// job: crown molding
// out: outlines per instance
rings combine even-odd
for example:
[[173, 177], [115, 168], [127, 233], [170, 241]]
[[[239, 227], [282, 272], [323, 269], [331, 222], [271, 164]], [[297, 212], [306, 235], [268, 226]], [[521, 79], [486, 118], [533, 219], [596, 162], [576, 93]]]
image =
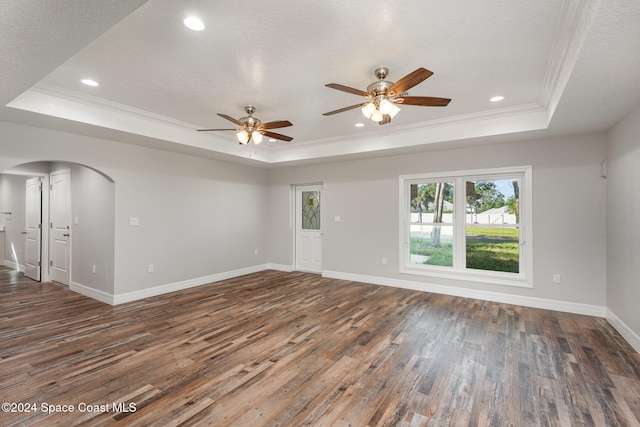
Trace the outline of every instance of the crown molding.
[[562, 12], [557, 24], [555, 42], [550, 55], [549, 61], [539, 94], [539, 102], [549, 113], [549, 122], [553, 115], [576, 63], [581, 49], [587, 37], [599, 4], [599, 0], [565, 0], [562, 4]]
[[198, 133], [195, 125], [102, 99], [44, 84], [38, 84], [10, 102], [7, 106], [59, 118], [171, 142], [181, 146], [194, 147], [267, 164], [304, 160], [409, 147], [433, 143], [541, 129], [548, 125], [548, 112], [537, 103], [464, 115], [414, 124], [395, 128], [391, 131], [361, 135], [356, 138], [336, 138], [306, 141], [277, 148], [266, 148], [252, 146], [252, 150], [215, 135]]

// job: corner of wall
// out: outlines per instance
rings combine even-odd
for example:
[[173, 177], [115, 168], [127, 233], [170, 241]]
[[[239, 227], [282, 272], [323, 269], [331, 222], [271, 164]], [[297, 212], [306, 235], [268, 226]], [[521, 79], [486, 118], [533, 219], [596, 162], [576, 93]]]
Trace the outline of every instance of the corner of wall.
[[75, 282], [71, 282], [69, 286], [69, 290], [86, 296], [97, 300], [110, 305], [115, 305], [115, 296], [106, 292], [95, 289]]
[[608, 308], [606, 310], [606, 319], [634, 349], [636, 352], [640, 353], [640, 336], [637, 334], [617, 316]]

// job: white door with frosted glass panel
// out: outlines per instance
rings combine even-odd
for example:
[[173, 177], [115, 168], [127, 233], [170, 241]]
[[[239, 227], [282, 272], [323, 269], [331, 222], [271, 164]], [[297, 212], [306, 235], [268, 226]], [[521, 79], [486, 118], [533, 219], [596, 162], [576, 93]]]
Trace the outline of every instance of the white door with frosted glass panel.
[[62, 284], [69, 285], [70, 277], [70, 236], [71, 214], [70, 185], [70, 172], [68, 170], [51, 173], [50, 181], [51, 187], [50, 197], [51, 243], [51, 279]]
[[42, 217], [42, 190], [40, 177], [36, 177], [26, 180], [26, 186], [25, 225], [25, 230], [23, 233], [25, 236], [25, 276], [33, 279], [39, 281], [41, 280], [41, 237], [42, 227], [41, 223]]
[[306, 185], [304, 186], [296, 186], [296, 195], [295, 199], [296, 209], [296, 261], [295, 266], [296, 270], [318, 273], [322, 272], [322, 249], [321, 204], [322, 185]]

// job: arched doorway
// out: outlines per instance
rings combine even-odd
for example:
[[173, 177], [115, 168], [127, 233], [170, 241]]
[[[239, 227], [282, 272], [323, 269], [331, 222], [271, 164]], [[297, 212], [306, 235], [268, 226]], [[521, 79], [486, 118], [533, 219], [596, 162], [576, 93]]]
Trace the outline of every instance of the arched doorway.
[[[36, 268], [35, 280], [54, 281], [67, 285], [73, 290], [86, 294], [98, 292], [113, 293], [115, 211], [115, 183], [109, 176], [88, 166], [70, 162], [52, 161], [39, 161], [18, 165], [0, 173], [0, 260], [4, 266], [22, 271], [29, 270], [30, 276]], [[34, 212], [39, 219], [40, 242], [35, 246], [35, 239], [27, 240], [29, 233], [34, 234], [33, 218]], [[41, 190], [40, 199], [27, 189], [34, 189], [34, 183], [39, 183]], [[27, 226], [28, 219], [32, 223], [28, 231]]]

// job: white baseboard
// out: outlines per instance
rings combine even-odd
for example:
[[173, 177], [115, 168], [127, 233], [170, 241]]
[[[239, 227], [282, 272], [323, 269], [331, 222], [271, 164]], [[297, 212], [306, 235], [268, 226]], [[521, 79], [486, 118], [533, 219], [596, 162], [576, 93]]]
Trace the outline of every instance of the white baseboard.
[[[572, 313], [600, 317], [606, 317], [610, 322], [635, 348], [640, 346], [640, 338], [611, 312], [603, 306], [599, 306], [500, 293], [447, 286], [427, 283], [325, 270], [321, 273], [323, 277], [381, 285], [483, 300]], [[245, 268], [196, 278], [135, 291], [114, 295], [76, 283], [69, 285], [71, 290], [112, 305], [116, 305], [141, 299], [186, 289], [261, 271], [268, 269], [289, 272], [294, 268], [290, 265], [268, 263]]]
[[168, 284], [157, 286], [150, 288], [119, 294], [113, 295], [113, 305], [116, 305], [137, 300], [160, 295], [190, 288], [236, 277], [261, 271], [268, 269], [269, 264], [263, 264], [245, 268], [206, 276]]
[[69, 286], [69, 290], [79, 293], [86, 296], [111, 305], [114, 305], [114, 295], [109, 293], [92, 288], [75, 282], [71, 282]]
[[606, 319], [635, 350], [636, 352], [640, 353], [640, 336], [636, 333], [619, 318], [608, 308], [606, 310]]
[[73, 291], [111, 305], [116, 305], [141, 299], [186, 289], [240, 276], [269, 269], [287, 272], [293, 271], [293, 267], [290, 265], [268, 263], [245, 268], [187, 280], [135, 291], [115, 295], [102, 291], [77, 283], [71, 283], [69, 289]]
[[426, 283], [387, 278], [324, 270], [322, 274], [324, 277], [382, 285], [408, 289], [490, 301], [565, 312], [600, 317], [605, 317], [605, 306], [600, 306], [552, 300], [533, 297], [520, 296], [495, 292], [484, 291]]
[[292, 272], [293, 270], [293, 265], [276, 264], [272, 263], [268, 263], [267, 265], [267, 269], [280, 271], [287, 272]]
[[25, 266], [23, 265], [17, 264], [9, 260], [4, 260], [3, 265], [14, 270], [16, 270], [24, 272], [25, 270]]

